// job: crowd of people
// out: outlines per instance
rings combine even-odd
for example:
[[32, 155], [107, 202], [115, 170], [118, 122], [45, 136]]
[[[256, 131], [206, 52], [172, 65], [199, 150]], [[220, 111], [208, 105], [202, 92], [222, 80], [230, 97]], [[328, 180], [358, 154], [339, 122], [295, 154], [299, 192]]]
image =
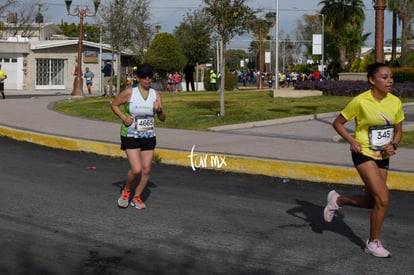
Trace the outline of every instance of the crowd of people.
[[[307, 68], [301, 72], [294, 71], [280, 71], [278, 74], [278, 81], [279, 87], [294, 87], [298, 81], [324, 81], [330, 79], [330, 75], [326, 68], [321, 73], [318, 69], [312, 70]], [[255, 70], [249, 70], [244, 72], [242, 71], [236, 71], [235, 73], [238, 77], [238, 82], [244, 86], [249, 86], [258, 85], [260, 77], [262, 80], [262, 84], [265, 86], [273, 87], [276, 80], [276, 76], [273, 71], [261, 74]]]
[[[312, 70], [307, 68], [300, 72], [294, 70], [290, 71], [280, 71], [276, 77], [274, 71], [261, 73], [257, 70], [237, 71], [233, 73], [237, 75], [238, 82], [240, 86], [259, 86], [259, 79], [261, 79], [263, 86], [271, 88], [275, 86], [275, 82], [278, 81], [279, 87], [284, 88], [294, 87], [298, 81], [325, 81], [331, 79], [329, 72], [325, 69], [321, 72], [317, 69]], [[194, 64], [188, 62], [182, 70], [166, 73], [164, 80], [155, 73], [153, 84], [160, 82], [163, 90], [176, 93], [183, 91], [196, 91], [195, 80], [194, 80], [196, 69]], [[204, 90], [209, 91], [217, 91], [220, 78], [220, 74], [213, 68], [207, 68], [205, 76], [205, 83]], [[106, 62], [102, 70], [104, 79], [103, 84], [103, 96], [112, 96], [110, 81], [114, 74], [111, 62]], [[125, 75], [126, 87], [131, 86], [138, 82], [136, 72], [138, 66], [133, 66], [132, 70], [128, 70]], [[93, 82], [94, 74], [87, 67], [84, 75], [88, 92], [90, 95]], [[0, 83], [1, 86], [1, 78]]]

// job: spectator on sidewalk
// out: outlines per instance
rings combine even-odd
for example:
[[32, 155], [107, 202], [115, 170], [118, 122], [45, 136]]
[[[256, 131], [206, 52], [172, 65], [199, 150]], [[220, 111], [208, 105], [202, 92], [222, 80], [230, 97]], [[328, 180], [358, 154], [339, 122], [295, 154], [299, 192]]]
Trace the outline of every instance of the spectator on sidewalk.
[[191, 87], [191, 91], [195, 92], [194, 82], [194, 78], [195, 66], [189, 62], [188, 62], [183, 71], [184, 71], [186, 83], [186, 90], [189, 91], [190, 91], [190, 85]]
[[110, 82], [111, 82], [111, 78], [113, 75], [113, 71], [112, 64], [108, 61], [107, 60], [103, 69], [102, 68], [102, 72], [104, 75], [104, 95], [105, 97], [109, 95], [110, 91], [110, 87], [112, 86]]
[[313, 78], [312, 80], [316, 81], [320, 81], [321, 79], [321, 75], [320, 71], [316, 68], [313, 73]]
[[175, 89], [175, 93], [176, 92], [180, 91], [180, 87], [181, 77], [179, 73], [177, 72], [179, 71], [176, 71], [173, 76], [174, 85]]
[[4, 82], [6, 78], [7, 80], [7, 73], [2, 69], [2, 65], [0, 63], [0, 93], [2, 94], [2, 98], [5, 99], [4, 86]]
[[91, 94], [91, 87], [92, 89], [94, 75], [92, 71], [90, 71], [89, 67], [86, 67], [85, 70], [84, 77], [86, 81], [86, 83], [87, 89], [89, 94]]
[[321, 76], [322, 78], [322, 80], [328, 80], [330, 79], [330, 75], [327, 69], [325, 67], [324, 70]]

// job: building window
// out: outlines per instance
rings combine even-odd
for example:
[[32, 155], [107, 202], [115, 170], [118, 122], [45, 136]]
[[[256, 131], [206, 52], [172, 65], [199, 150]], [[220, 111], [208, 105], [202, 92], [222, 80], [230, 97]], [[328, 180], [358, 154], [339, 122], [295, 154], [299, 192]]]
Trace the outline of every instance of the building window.
[[64, 59], [36, 59], [36, 86], [47, 86], [50, 88], [57, 88], [60, 86], [64, 86]]

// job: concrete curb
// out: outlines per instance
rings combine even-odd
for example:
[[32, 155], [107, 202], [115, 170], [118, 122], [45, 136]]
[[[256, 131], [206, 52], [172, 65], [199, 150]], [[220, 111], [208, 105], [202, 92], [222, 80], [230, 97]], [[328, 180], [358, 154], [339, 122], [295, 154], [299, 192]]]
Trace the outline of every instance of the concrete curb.
[[260, 121], [256, 121], [252, 122], [235, 124], [221, 126], [211, 127], [207, 130], [214, 131], [220, 131], [233, 130], [249, 128], [268, 126], [274, 125], [283, 124], [294, 122], [304, 121], [317, 119], [321, 119], [329, 117], [333, 117], [337, 116], [340, 112], [329, 112], [331, 113], [326, 113], [309, 115], [290, 117], [276, 119]]
[[323, 94], [323, 92], [318, 90], [287, 90], [281, 89], [277, 90], [275, 89], [271, 89], [270, 92], [270, 96], [273, 97], [281, 97], [296, 98], [314, 96], [322, 96]]
[[[166, 164], [184, 166], [194, 170], [201, 169], [207, 169], [220, 170], [232, 172], [260, 175], [318, 182], [357, 185], [362, 185], [360, 178], [355, 169], [336, 166], [311, 164], [307, 163], [274, 160], [243, 157], [231, 155], [218, 155], [209, 153], [197, 152], [197, 153], [163, 149], [156, 149], [155, 153], [160, 162]], [[73, 151], [80, 151], [113, 157], [125, 158], [124, 152], [120, 149], [118, 144], [62, 137], [22, 130], [15, 129], [10, 127], [0, 126], [0, 135], [17, 140], [29, 142], [45, 146]], [[414, 191], [414, 185], [410, 185], [414, 180], [414, 174], [407, 173], [389, 172], [388, 187], [393, 190]]]

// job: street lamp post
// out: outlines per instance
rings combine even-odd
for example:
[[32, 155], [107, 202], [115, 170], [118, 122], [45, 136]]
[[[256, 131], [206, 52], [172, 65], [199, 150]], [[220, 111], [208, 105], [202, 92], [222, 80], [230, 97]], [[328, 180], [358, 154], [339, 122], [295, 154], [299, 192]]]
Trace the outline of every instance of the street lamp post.
[[275, 90], [278, 90], [279, 88], [279, 63], [278, 65], [279, 59], [279, 0], [276, 0], [275, 5], [276, 5], [275, 9], [276, 13], [275, 18], [276, 23], [275, 30]]
[[73, 16], [78, 16], [80, 19], [79, 28], [78, 47], [76, 73], [73, 86], [72, 96], [83, 96], [83, 89], [82, 68], [81, 70], [82, 62], [82, 50], [83, 44], [82, 45], [83, 34], [83, 21], [84, 17], [91, 16], [95, 16], [97, 12], [98, 8], [100, 4], [100, 0], [94, 0], [94, 12], [91, 11], [87, 5], [85, 9], [81, 9], [78, 5], [73, 11], [73, 13], [70, 12], [70, 7], [72, 3], [72, 0], [65, 0], [66, 7], [68, 15]]
[[321, 16], [321, 56], [322, 72], [324, 69], [325, 62], [324, 57], [324, 47], [325, 33], [324, 18], [324, 14], [322, 13], [315, 13], [319, 16]]
[[[267, 22], [269, 27], [273, 27], [272, 26], [276, 28], [276, 12], [268, 12], [267, 14], [266, 12], [265, 18]], [[270, 46], [271, 48], [272, 44], [270, 41]], [[271, 67], [271, 63], [273, 62], [270, 62], [270, 69]], [[276, 72], [275, 71], [275, 76], [277, 76]], [[272, 70], [271, 68], [270, 71]]]
[[259, 79], [258, 88], [261, 89], [263, 88], [263, 60], [262, 43], [262, 38], [263, 40], [262, 33], [262, 28], [260, 25], [259, 36], [259, 74]]

